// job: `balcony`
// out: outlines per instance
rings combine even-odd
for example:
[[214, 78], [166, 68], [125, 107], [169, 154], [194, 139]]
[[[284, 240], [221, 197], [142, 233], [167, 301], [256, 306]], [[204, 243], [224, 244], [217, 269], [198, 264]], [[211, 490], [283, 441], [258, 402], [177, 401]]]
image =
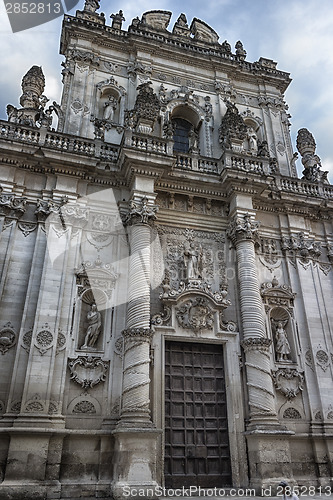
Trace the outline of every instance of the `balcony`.
[[173, 154], [173, 140], [136, 133], [126, 129], [120, 146], [106, 143], [98, 139], [93, 139], [76, 138], [70, 135], [47, 130], [43, 128], [38, 129], [4, 121], [0, 121], [0, 138], [6, 141], [17, 142], [25, 144], [99, 159], [106, 162], [116, 164], [118, 160], [119, 153], [123, 147], [150, 154], [173, 158], [175, 169], [219, 176], [226, 168], [236, 172], [252, 174], [265, 178], [274, 175], [277, 189], [282, 192], [301, 195], [313, 198], [333, 199], [333, 186], [327, 184], [311, 182], [293, 177], [286, 177], [279, 174], [276, 164], [269, 158], [259, 158], [250, 156], [246, 154], [229, 151], [224, 152], [220, 159], [205, 157], [195, 153], [191, 154]]

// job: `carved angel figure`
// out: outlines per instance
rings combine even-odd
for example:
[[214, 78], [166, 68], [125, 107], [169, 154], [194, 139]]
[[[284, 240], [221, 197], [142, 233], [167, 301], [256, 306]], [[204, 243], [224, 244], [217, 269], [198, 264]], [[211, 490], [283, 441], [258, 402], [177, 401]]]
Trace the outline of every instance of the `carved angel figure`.
[[291, 350], [290, 346], [285, 329], [286, 323], [287, 325], [288, 320], [282, 321], [281, 320], [277, 321], [272, 318], [272, 322], [275, 328], [275, 337], [276, 343], [275, 345], [277, 361], [279, 362], [286, 361], [290, 361], [290, 356]]
[[98, 339], [100, 333], [101, 327], [101, 315], [97, 308], [96, 304], [93, 303], [90, 310], [87, 315], [88, 326], [86, 332], [85, 341], [81, 348], [85, 349], [89, 347], [94, 347]]

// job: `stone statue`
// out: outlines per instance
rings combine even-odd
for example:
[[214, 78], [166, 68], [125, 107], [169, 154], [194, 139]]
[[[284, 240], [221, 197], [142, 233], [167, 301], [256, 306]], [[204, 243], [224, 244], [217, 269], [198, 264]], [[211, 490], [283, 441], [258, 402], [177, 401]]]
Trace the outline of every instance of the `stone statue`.
[[87, 318], [88, 326], [86, 332], [84, 344], [82, 345], [81, 349], [85, 349], [90, 347], [94, 347], [98, 339], [100, 333], [101, 327], [101, 315], [97, 308], [96, 303], [92, 303], [90, 311], [87, 314]]
[[110, 95], [108, 100], [104, 105], [103, 118], [104, 120], [113, 121], [114, 115], [114, 113], [117, 107], [117, 100], [114, 96]]
[[201, 246], [199, 250], [195, 249], [193, 241], [185, 242], [184, 247], [184, 259], [186, 270], [186, 279], [202, 279], [203, 275], [203, 270], [204, 265], [203, 258], [203, 251]]
[[120, 12], [116, 14], [111, 14], [112, 24], [112, 28], [121, 30], [122, 24], [125, 20], [122, 9], [118, 11]]
[[99, 4], [99, 0], [86, 0], [84, 7], [84, 11], [95, 13], [98, 8], [99, 10], [100, 5]]
[[249, 127], [247, 135], [248, 144], [249, 152], [253, 154], [257, 154], [258, 151], [257, 136], [253, 128], [254, 127]]
[[277, 321], [273, 320], [275, 324], [275, 329], [276, 349], [276, 353], [277, 361], [280, 362], [286, 361], [290, 361], [290, 356], [291, 350], [289, 342], [287, 336], [287, 334], [284, 328], [288, 321]]

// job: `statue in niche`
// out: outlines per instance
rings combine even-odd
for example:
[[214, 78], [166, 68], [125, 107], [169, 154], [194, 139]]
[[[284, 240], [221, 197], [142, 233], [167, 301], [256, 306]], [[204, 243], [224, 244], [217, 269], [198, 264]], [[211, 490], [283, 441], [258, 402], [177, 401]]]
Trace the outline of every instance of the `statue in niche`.
[[257, 136], [255, 131], [254, 131], [253, 127], [249, 127], [247, 134], [248, 146], [249, 152], [253, 154], [257, 154], [258, 150]]
[[189, 142], [189, 152], [196, 153], [198, 152], [199, 135], [197, 131], [192, 127], [188, 134]]
[[185, 242], [184, 247], [184, 257], [186, 272], [186, 279], [203, 279], [204, 264], [203, 251], [201, 245], [199, 250], [195, 249], [193, 241]]
[[113, 96], [111, 95], [106, 103], [104, 104], [103, 119], [109, 121], [113, 121], [114, 117], [114, 114], [117, 107], [117, 99]]
[[272, 318], [272, 322], [275, 328], [275, 341], [276, 359], [278, 362], [291, 361], [290, 357], [291, 351], [290, 345], [288, 340], [287, 335], [285, 328], [286, 324], [287, 324], [288, 320], [283, 321], [279, 320], [277, 321]]
[[97, 308], [97, 304], [93, 303], [90, 310], [87, 314], [87, 318], [88, 326], [86, 332], [84, 344], [82, 345], [81, 349], [86, 349], [90, 347], [94, 347], [98, 339], [100, 333], [101, 327], [101, 315]]

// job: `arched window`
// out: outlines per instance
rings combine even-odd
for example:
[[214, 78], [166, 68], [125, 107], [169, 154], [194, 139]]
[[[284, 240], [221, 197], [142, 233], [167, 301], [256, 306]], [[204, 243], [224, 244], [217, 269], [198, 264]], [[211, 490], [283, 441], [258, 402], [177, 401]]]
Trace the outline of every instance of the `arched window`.
[[172, 120], [173, 126], [174, 151], [184, 153], [189, 153], [189, 134], [192, 128], [193, 128], [192, 124], [188, 121], [182, 118], [175, 118]]

